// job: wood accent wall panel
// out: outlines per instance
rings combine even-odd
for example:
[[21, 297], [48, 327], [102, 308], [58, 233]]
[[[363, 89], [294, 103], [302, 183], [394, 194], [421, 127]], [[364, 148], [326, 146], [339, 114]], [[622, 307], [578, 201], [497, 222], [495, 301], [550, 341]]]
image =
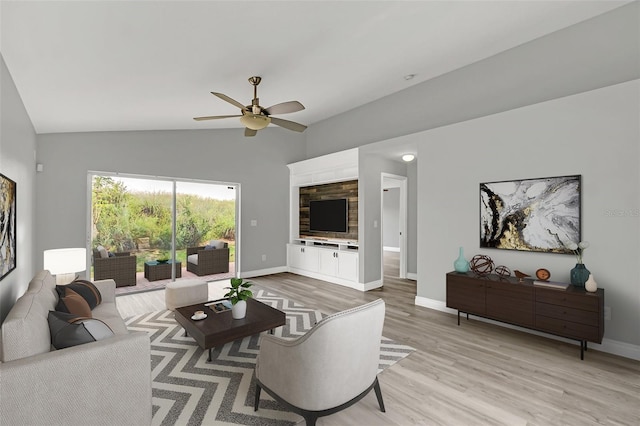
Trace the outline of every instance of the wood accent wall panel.
[[[300, 237], [308, 236], [324, 238], [358, 240], [358, 180], [349, 180], [351, 181], [338, 182], [320, 185], [301, 187], [299, 189], [299, 229]], [[348, 232], [344, 233], [309, 231], [309, 202], [312, 200], [337, 199], [339, 198], [347, 198], [348, 210]]]

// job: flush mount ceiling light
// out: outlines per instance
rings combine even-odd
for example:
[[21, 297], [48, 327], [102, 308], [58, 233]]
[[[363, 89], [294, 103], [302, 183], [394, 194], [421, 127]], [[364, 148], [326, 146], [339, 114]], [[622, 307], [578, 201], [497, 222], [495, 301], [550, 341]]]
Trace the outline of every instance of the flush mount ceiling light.
[[271, 118], [267, 116], [256, 114], [247, 113], [240, 118], [240, 122], [246, 127], [253, 130], [259, 130], [263, 129], [269, 125], [271, 121]]
[[414, 160], [415, 159], [415, 155], [413, 154], [405, 154], [402, 156], [402, 160], [406, 162], [410, 162]]

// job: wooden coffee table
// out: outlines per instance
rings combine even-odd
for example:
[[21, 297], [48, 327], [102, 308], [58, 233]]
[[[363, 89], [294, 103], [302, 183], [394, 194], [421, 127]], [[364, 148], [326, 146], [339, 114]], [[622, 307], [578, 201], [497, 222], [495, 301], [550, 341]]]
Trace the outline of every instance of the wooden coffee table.
[[[217, 313], [204, 304], [208, 302], [177, 308], [174, 314], [176, 321], [183, 327], [187, 334], [193, 337], [200, 347], [209, 351], [208, 361], [211, 362], [211, 352], [214, 347], [268, 330], [273, 334], [273, 329], [286, 324], [285, 313], [269, 306], [254, 299], [248, 299], [246, 315], [244, 319], [233, 319], [231, 310]], [[207, 318], [200, 320], [191, 320], [192, 315], [198, 310], [202, 310], [207, 314]]]

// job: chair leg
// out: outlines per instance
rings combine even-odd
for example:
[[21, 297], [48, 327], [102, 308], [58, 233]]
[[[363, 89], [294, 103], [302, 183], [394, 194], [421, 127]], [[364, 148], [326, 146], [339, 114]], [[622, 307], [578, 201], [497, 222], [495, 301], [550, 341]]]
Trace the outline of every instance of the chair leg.
[[377, 378], [376, 377], [374, 388], [375, 392], [380, 408], [381, 412], [386, 412], [385, 409], [383, 399], [379, 382]]
[[315, 426], [316, 424], [317, 416], [314, 415], [310, 413], [304, 413], [303, 416], [305, 420], [306, 426]]
[[261, 388], [259, 384], [257, 382], [256, 385], [255, 394], [254, 407], [254, 411], [257, 411], [259, 406], [259, 401], [261, 392]]

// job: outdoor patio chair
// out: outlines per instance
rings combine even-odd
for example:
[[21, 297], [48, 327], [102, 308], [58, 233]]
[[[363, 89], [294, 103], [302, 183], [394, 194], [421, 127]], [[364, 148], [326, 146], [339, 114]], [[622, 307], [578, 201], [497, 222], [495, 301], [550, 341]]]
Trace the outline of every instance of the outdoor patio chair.
[[229, 263], [230, 253], [227, 242], [218, 242], [206, 246], [196, 247], [187, 247], [187, 270], [199, 276], [216, 274], [229, 272]]
[[98, 249], [93, 249], [94, 280], [113, 279], [116, 283], [116, 287], [131, 286], [136, 286], [136, 280], [137, 258], [128, 252], [113, 253], [112, 257], [103, 257]]

